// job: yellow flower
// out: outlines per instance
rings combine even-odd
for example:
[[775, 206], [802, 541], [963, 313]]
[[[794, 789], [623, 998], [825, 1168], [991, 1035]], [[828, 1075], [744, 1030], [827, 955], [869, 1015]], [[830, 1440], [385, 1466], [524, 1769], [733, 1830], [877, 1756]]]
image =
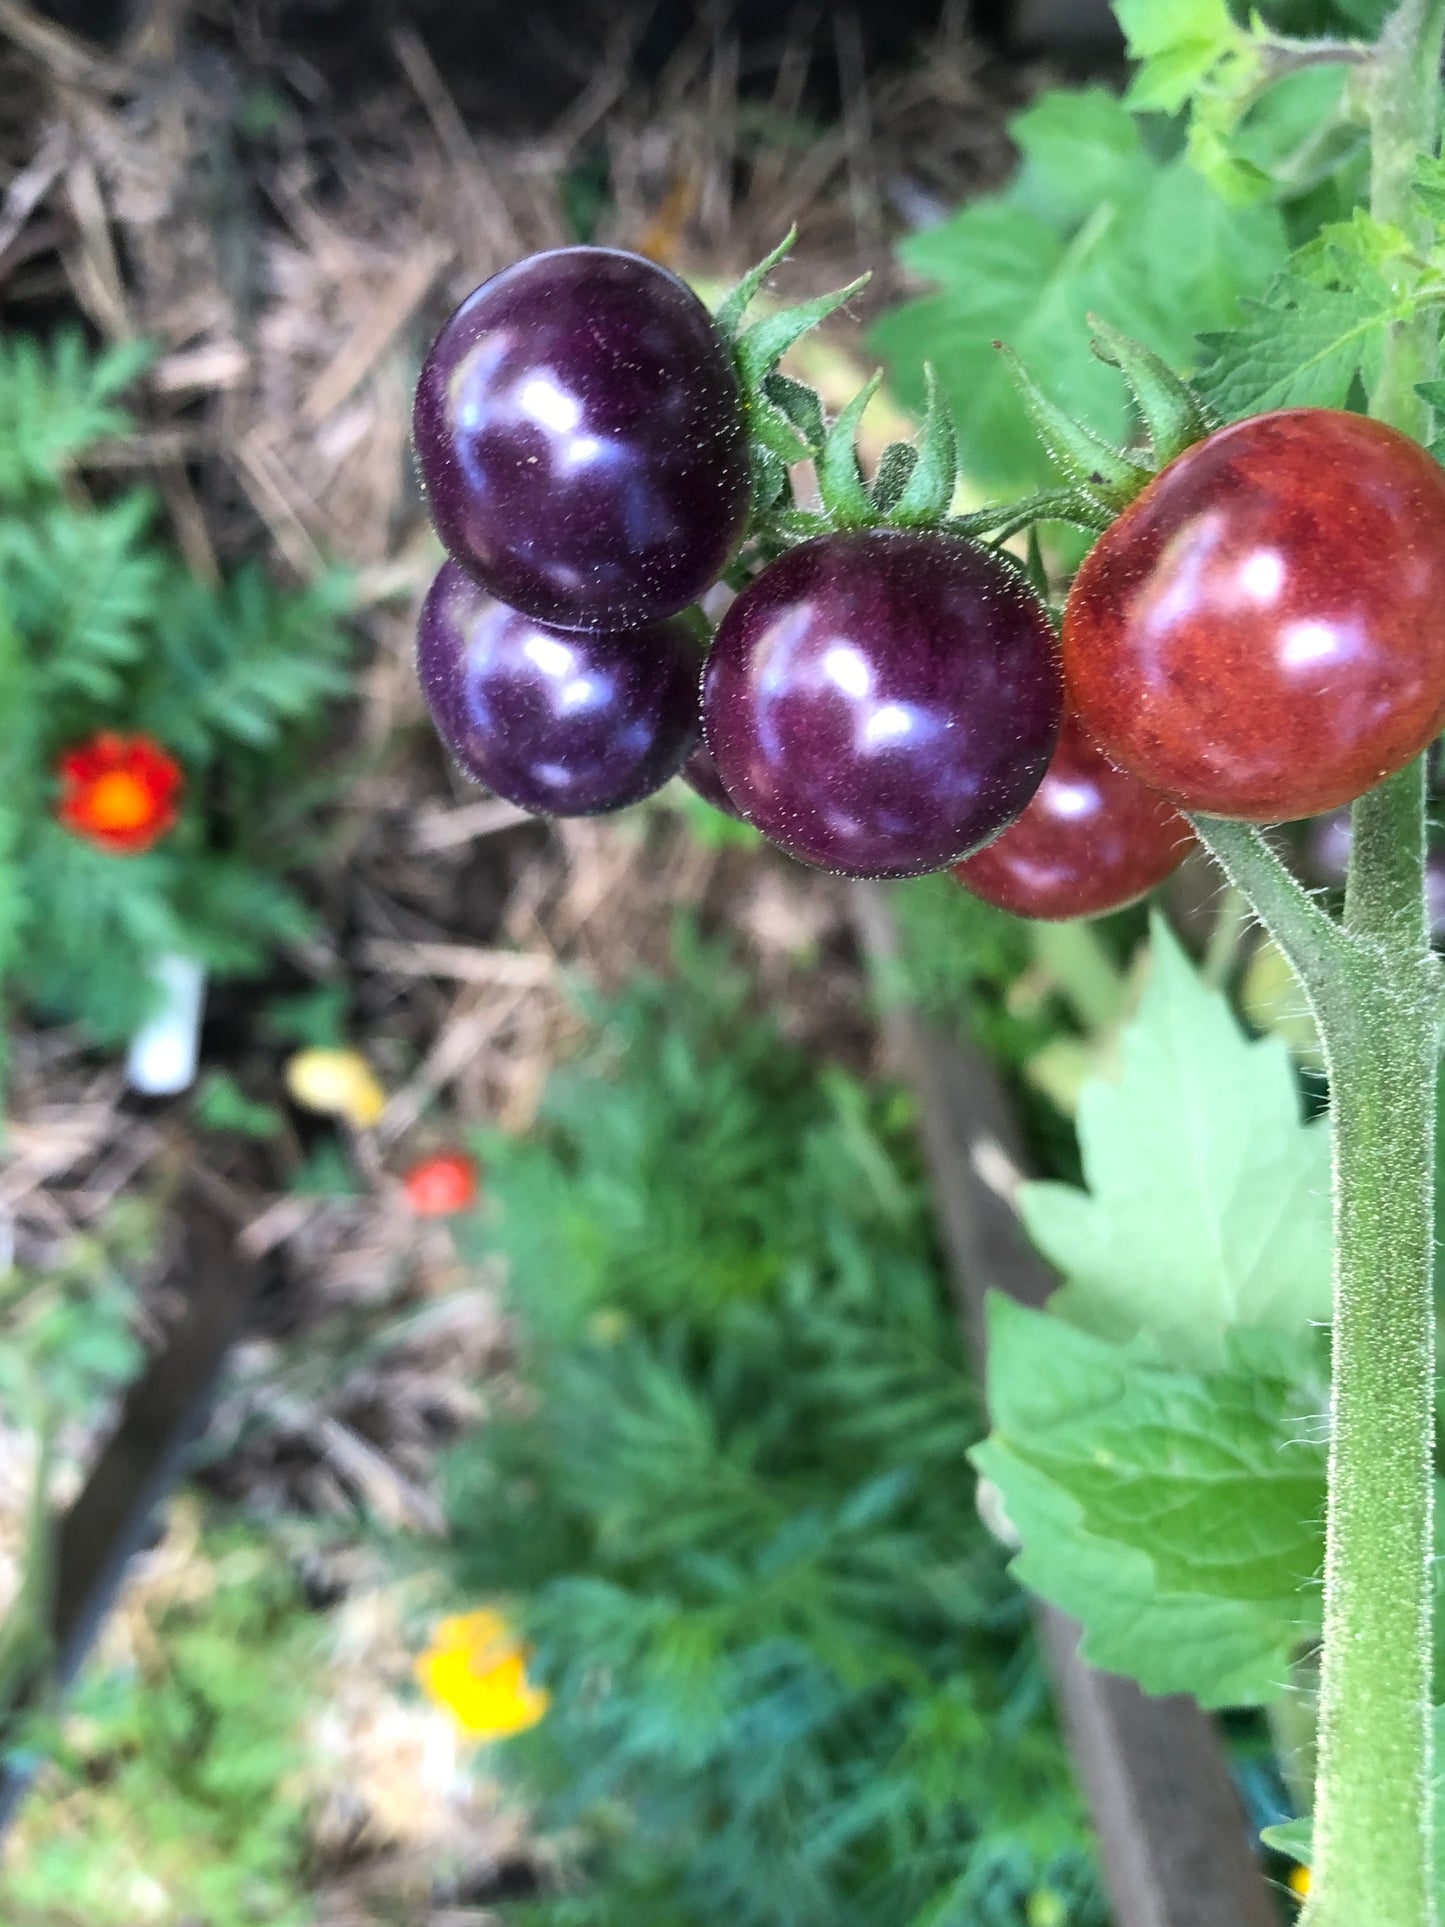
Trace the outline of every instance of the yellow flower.
[[339, 1116], [361, 1130], [376, 1124], [386, 1105], [386, 1095], [366, 1059], [356, 1050], [341, 1048], [307, 1048], [291, 1056], [284, 1069], [287, 1088], [294, 1101], [308, 1109], [326, 1115]]
[[1302, 1898], [1308, 1896], [1311, 1888], [1311, 1877], [1309, 1868], [1302, 1865], [1296, 1865], [1290, 1871], [1287, 1877], [1288, 1885], [1294, 1893]]
[[485, 1609], [441, 1621], [430, 1648], [417, 1660], [416, 1673], [424, 1693], [435, 1703], [449, 1709], [466, 1735], [481, 1740], [497, 1740], [529, 1729], [543, 1718], [551, 1701], [548, 1693], [527, 1681], [524, 1651], [507, 1622], [494, 1610]]

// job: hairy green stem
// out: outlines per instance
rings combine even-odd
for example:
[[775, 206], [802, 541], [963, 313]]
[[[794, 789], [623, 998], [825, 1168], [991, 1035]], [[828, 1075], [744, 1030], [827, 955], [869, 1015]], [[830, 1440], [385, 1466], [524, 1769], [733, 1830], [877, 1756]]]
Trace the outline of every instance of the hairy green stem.
[[[1320, 1017], [1332, 1092], [1336, 1269], [1332, 1406], [1313, 1876], [1304, 1927], [1427, 1927], [1435, 1920], [1431, 1796], [1431, 1649], [1434, 1360], [1433, 1199], [1440, 992], [1424, 899], [1424, 767], [1416, 763], [1359, 800], [1355, 808], [1344, 926], [1354, 954]], [[1370, 89], [1371, 212], [1428, 246], [1430, 229], [1412, 200], [1418, 157], [1438, 145], [1445, 0], [1403, 0], [1383, 30]], [[1439, 321], [1425, 312], [1392, 325], [1370, 401], [1373, 416], [1421, 439], [1429, 436], [1430, 416], [1415, 387], [1437, 369]]]
[[[1441, 998], [1440, 967], [1431, 952], [1424, 896], [1424, 773], [1418, 762], [1356, 802], [1344, 924], [1336, 925], [1303, 893], [1258, 830], [1203, 817], [1196, 828], [1294, 963], [1316, 1015], [1329, 1073], [1333, 1127], [1335, 1252], [1332, 1407], [1312, 1884], [1301, 1927], [1431, 1927], [1435, 1920], [1431, 1804], [1431, 1606], [1434, 1336], [1432, 1261], [1435, 1112]], [[1431, 238], [1411, 193], [1418, 157], [1438, 143], [1445, 0], [1403, 0], [1383, 30], [1368, 77], [1372, 214], [1427, 244]], [[1372, 415], [1422, 440], [1431, 417], [1416, 388], [1437, 370], [1439, 317], [1422, 311], [1391, 326], [1371, 400]]]
[[1433, 1920], [1429, 1826], [1430, 1590], [1433, 1380], [1432, 1232], [1435, 1080], [1440, 988], [1425, 928], [1421, 866], [1423, 794], [1418, 763], [1362, 801], [1345, 928], [1335, 924], [1301, 888], [1261, 832], [1241, 823], [1196, 817], [1196, 830], [1295, 966], [1316, 1017], [1329, 1071], [1334, 1135], [1335, 1275], [1334, 1367], [1313, 1881], [1302, 1927], [1429, 1927]]

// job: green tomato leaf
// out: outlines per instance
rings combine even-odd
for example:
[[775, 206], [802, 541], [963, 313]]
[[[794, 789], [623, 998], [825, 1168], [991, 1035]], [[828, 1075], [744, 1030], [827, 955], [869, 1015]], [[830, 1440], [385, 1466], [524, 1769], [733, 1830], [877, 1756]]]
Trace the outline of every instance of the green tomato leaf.
[[1225, 0], [1114, 0], [1114, 11], [1127, 42], [1130, 57], [1140, 64], [1128, 92], [1129, 103], [1139, 110], [1175, 114], [1185, 107], [1224, 61], [1250, 51], [1250, 34], [1233, 19]]
[[1289, 1052], [1279, 1039], [1246, 1040], [1223, 998], [1206, 987], [1161, 918], [1153, 926], [1152, 975], [1136, 1016], [1121, 1036], [1122, 1072], [1117, 1082], [1092, 1081], [1079, 1100], [1078, 1129], [1087, 1191], [1051, 1182], [1024, 1186], [1021, 1209], [1035, 1243], [1069, 1280], [1059, 1308], [1076, 1322], [1115, 1335], [1147, 1334], [1163, 1356], [1205, 1369], [1223, 1363], [1227, 1333], [1244, 1326], [1295, 1334], [1330, 1317], [1332, 1264], [1329, 1146], [1325, 1120], [1303, 1124]]
[[1092, 314], [1158, 353], [1170, 366], [1187, 373], [1199, 365], [1198, 330], [1227, 328], [1238, 319], [1238, 298], [1260, 292], [1288, 255], [1283, 220], [1274, 206], [1230, 207], [1181, 155], [1162, 163], [1146, 149], [1131, 113], [1101, 90], [1050, 93], [1012, 124], [1024, 158], [1018, 177], [1004, 192], [973, 202], [940, 226], [910, 236], [900, 249], [905, 266], [934, 289], [880, 319], [870, 335], [902, 399], [918, 407], [924, 401], [921, 364], [931, 360], [957, 426], [962, 467], [980, 485], [1018, 494], [1049, 481], [1050, 467], [991, 342], [1005, 338], [1059, 406], [1116, 446], [1129, 436], [1133, 420], [1124, 381], [1091, 353], [1084, 316]]
[[1022, 1543], [1015, 1575], [1082, 1622], [1085, 1656], [1109, 1670], [1128, 1673], [1152, 1692], [1188, 1691], [1210, 1706], [1263, 1702], [1284, 1690], [1290, 1650], [1316, 1629], [1325, 1491], [1325, 1444], [1300, 1422], [1322, 1397], [1308, 1342], [1233, 1350], [1222, 1369], [1202, 1374], [1146, 1362], [1138, 1352], [1073, 1329], [1058, 1318], [995, 1297], [989, 1308], [989, 1393], [994, 1432], [973, 1458], [999, 1492], [1004, 1513]]
[[1386, 333], [1393, 322], [1413, 315], [1422, 296], [1409, 279], [1410, 241], [1405, 235], [1358, 212], [1351, 222], [1332, 225], [1301, 249], [1272, 279], [1260, 298], [1242, 302], [1243, 324], [1229, 333], [1204, 335], [1210, 359], [1196, 382], [1206, 399], [1226, 419], [1286, 406], [1345, 406], [1357, 377], [1368, 387], [1376, 378]]

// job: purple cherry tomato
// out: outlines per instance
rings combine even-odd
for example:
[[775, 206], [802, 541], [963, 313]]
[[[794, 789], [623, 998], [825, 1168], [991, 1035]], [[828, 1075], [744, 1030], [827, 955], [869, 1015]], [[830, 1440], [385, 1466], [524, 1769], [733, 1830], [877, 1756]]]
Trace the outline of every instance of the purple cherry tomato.
[[485, 593], [458, 564], [448, 561], [441, 567], [424, 603], [418, 633], [418, 673], [439, 735], [465, 772], [520, 808], [541, 814], [577, 817], [615, 810], [643, 799], [676, 774], [695, 742], [698, 729], [700, 648], [684, 622], [669, 621], [619, 633], [558, 630], [526, 617]]
[[791, 856], [854, 877], [905, 877], [941, 869], [985, 845], [1019, 815], [1040, 783], [1057, 739], [1061, 720], [1061, 684], [1054, 638], [1041, 604], [1011, 565], [946, 532], [870, 530], [817, 537], [781, 557], [740, 594], [721, 622], [704, 677], [704, 728], [723, 784], [746, 818]]
[[642, 257], [604, 248], [575, 247], [532, 256], [488, 280], [465, 301], [439, 333], [423, 368], [414, 404], [414, 440], [434, 522], [446, 549], [502, 601], [532, 617], [567, 628], [622, 629], [669, 616], [693, 602], [717, 579], [743, 532], [749, 500], [749, 452], [739, 382], [728, 347], [702, 303], [679, 278]]

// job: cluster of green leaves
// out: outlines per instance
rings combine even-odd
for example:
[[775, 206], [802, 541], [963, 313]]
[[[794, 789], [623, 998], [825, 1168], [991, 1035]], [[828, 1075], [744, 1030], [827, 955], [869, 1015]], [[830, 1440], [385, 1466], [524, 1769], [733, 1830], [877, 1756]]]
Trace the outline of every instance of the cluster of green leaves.
[[[304, 934], [311, 920], [283, 875], [298, 859], [304, 750], [328, 701], [344, 689], [346, 589], [339, 580], [305, 591], [281, 589], [256, 566], [215, 587], [194, 577], [162, 538], [150, 495], [131, 486], [106, 496], [83, 489], [79, 476], [94, 445], [132, 426], [117, 398], [136, 377], [144, 357], [130, 348], [93, 356], [77, 336], [63, 334], [45, 348], [23, 338], [0, 343], [0, 688], [8, 724], [0, 759], [0, 977], [15, 995], [43, 1013], [81, 1022], [100, 1040], [124, 1038], [153, 1000], [153, 961], [167, 951], [193, 956], [217, 972], [243, 974], [262, 968], [278, 943]], [[181, 765], [186, 786], [180, 822], [154, 849], [120, 856], [73, 835], [55, 820], [57, 759], [103, 729], [150, 736]]]
[[1034, 1239], [1067, 1280], [1045, 1314], [999, 1303], [992, 1308], [989, 1386], [994, 1433], [974, 1455], [1020, 1542], [1017, 1575], [1083, 1623], [1085, 1653], [1107, 1669], [1130, 1673], [1153, 1692], [1189, 1691], [1210, 1706], [1264, 1703], [1287, 1690], [1290, 1662], [1317, 1631], [1324, 1502], [1328, 1369], [1318, 1325], [1329, 1319], [1332, 1270], [1327, 1123], [1302, 1121], [1296, 1077], [1282, 1040], [1245, 1038], [1221, 996], [1205, 986], [1161, 920], [1154, 929], [1152, 978], [1122, 1041], [1120, 1077], [1088, 1088], [1078, 1116], [1085, 1189], [1044, 1182], [1024, 1187], [1022, 1211]]
[[314, 1916], [307, 1894], [303, 1719], [313, 1700], [318, 1622], [306, 1607], [293, 1572], [273, 1547], [245, 1533], [226, 1531], [207, 1544], [211, 1583], [198, 1598], [179, 1599], [159, 1613], [135, 1664], [96, 1660], [81, 1674], [39, 1785], [27, 1802], [9, 1840], [0, 1885], [0, 1914], [7, 1920], [127, 1927], [142, 1919], [163, 1927], [301, 1927]]
[[526, 1905], [516, 1917], [550, 1927], [629, 1920], [642, 1927], [1003, 1926], [1100, 1919], [1083, 1826], [1021, 1601], [958, 1484], [961, 1464], [980, 1427], [940, 1283], [901, 1101], [819, 1068], [753, 1012], [737, 971], [683, 942], [676, 979], [641, 982], [598, 1016], [595, 1050], [551, 1085], [538, 1134], [483, 1144], [490, 1200], [464, 1234], [477, 1252], [503, 1253], [526, 1336], [527, 1410], [495, 1418], [452, 1459], [448, 1489], [455, 1577], [462, 1599], [503, 1597], [536, 1646], [531, 1666], [554, 1696], [540, 1728], [508, 1743], [506, 1759], [553, 1825], [580, 1828], [589, 1848], [579, 1889]]
[[[904, 399], [922, 400], [921, 365], [930, 361], [958, 425], [963, 470], [986, 488], [1019, 495], [1054, 478], [996, 341], [1008, 342], [1054, 402], [1113, 444], [1127, 442], [1136, 424], [1125, 383], [1090, 347], [1087, 317], [1094, 315], [1196, 379], [1205, 398], [1222, 417], [1293, 403], [1346, 404], [1391, 319], [1420, 302], [1439, 300], [1439, 264], [1417, 258], [1408, 238], [1359, 214], [1366, 187], [1367, 151], [1347, 62], [1314, 64], [1256, 15], [1246, 27], [1221, 0], [1119, 0], [1117, 11], [1137, 67], [1123, 101], [1099, 89], [1049, 91], [1013, 122], [1022, 163], [1009, 185], [902, 243], [903, 263], [933, 288], [877, 322], [872, 336]], [[1343, 8], [1271, 9], [1285, 26], [1354, 34], [1378, 25], [1376, 0], [1352, 0]]]

